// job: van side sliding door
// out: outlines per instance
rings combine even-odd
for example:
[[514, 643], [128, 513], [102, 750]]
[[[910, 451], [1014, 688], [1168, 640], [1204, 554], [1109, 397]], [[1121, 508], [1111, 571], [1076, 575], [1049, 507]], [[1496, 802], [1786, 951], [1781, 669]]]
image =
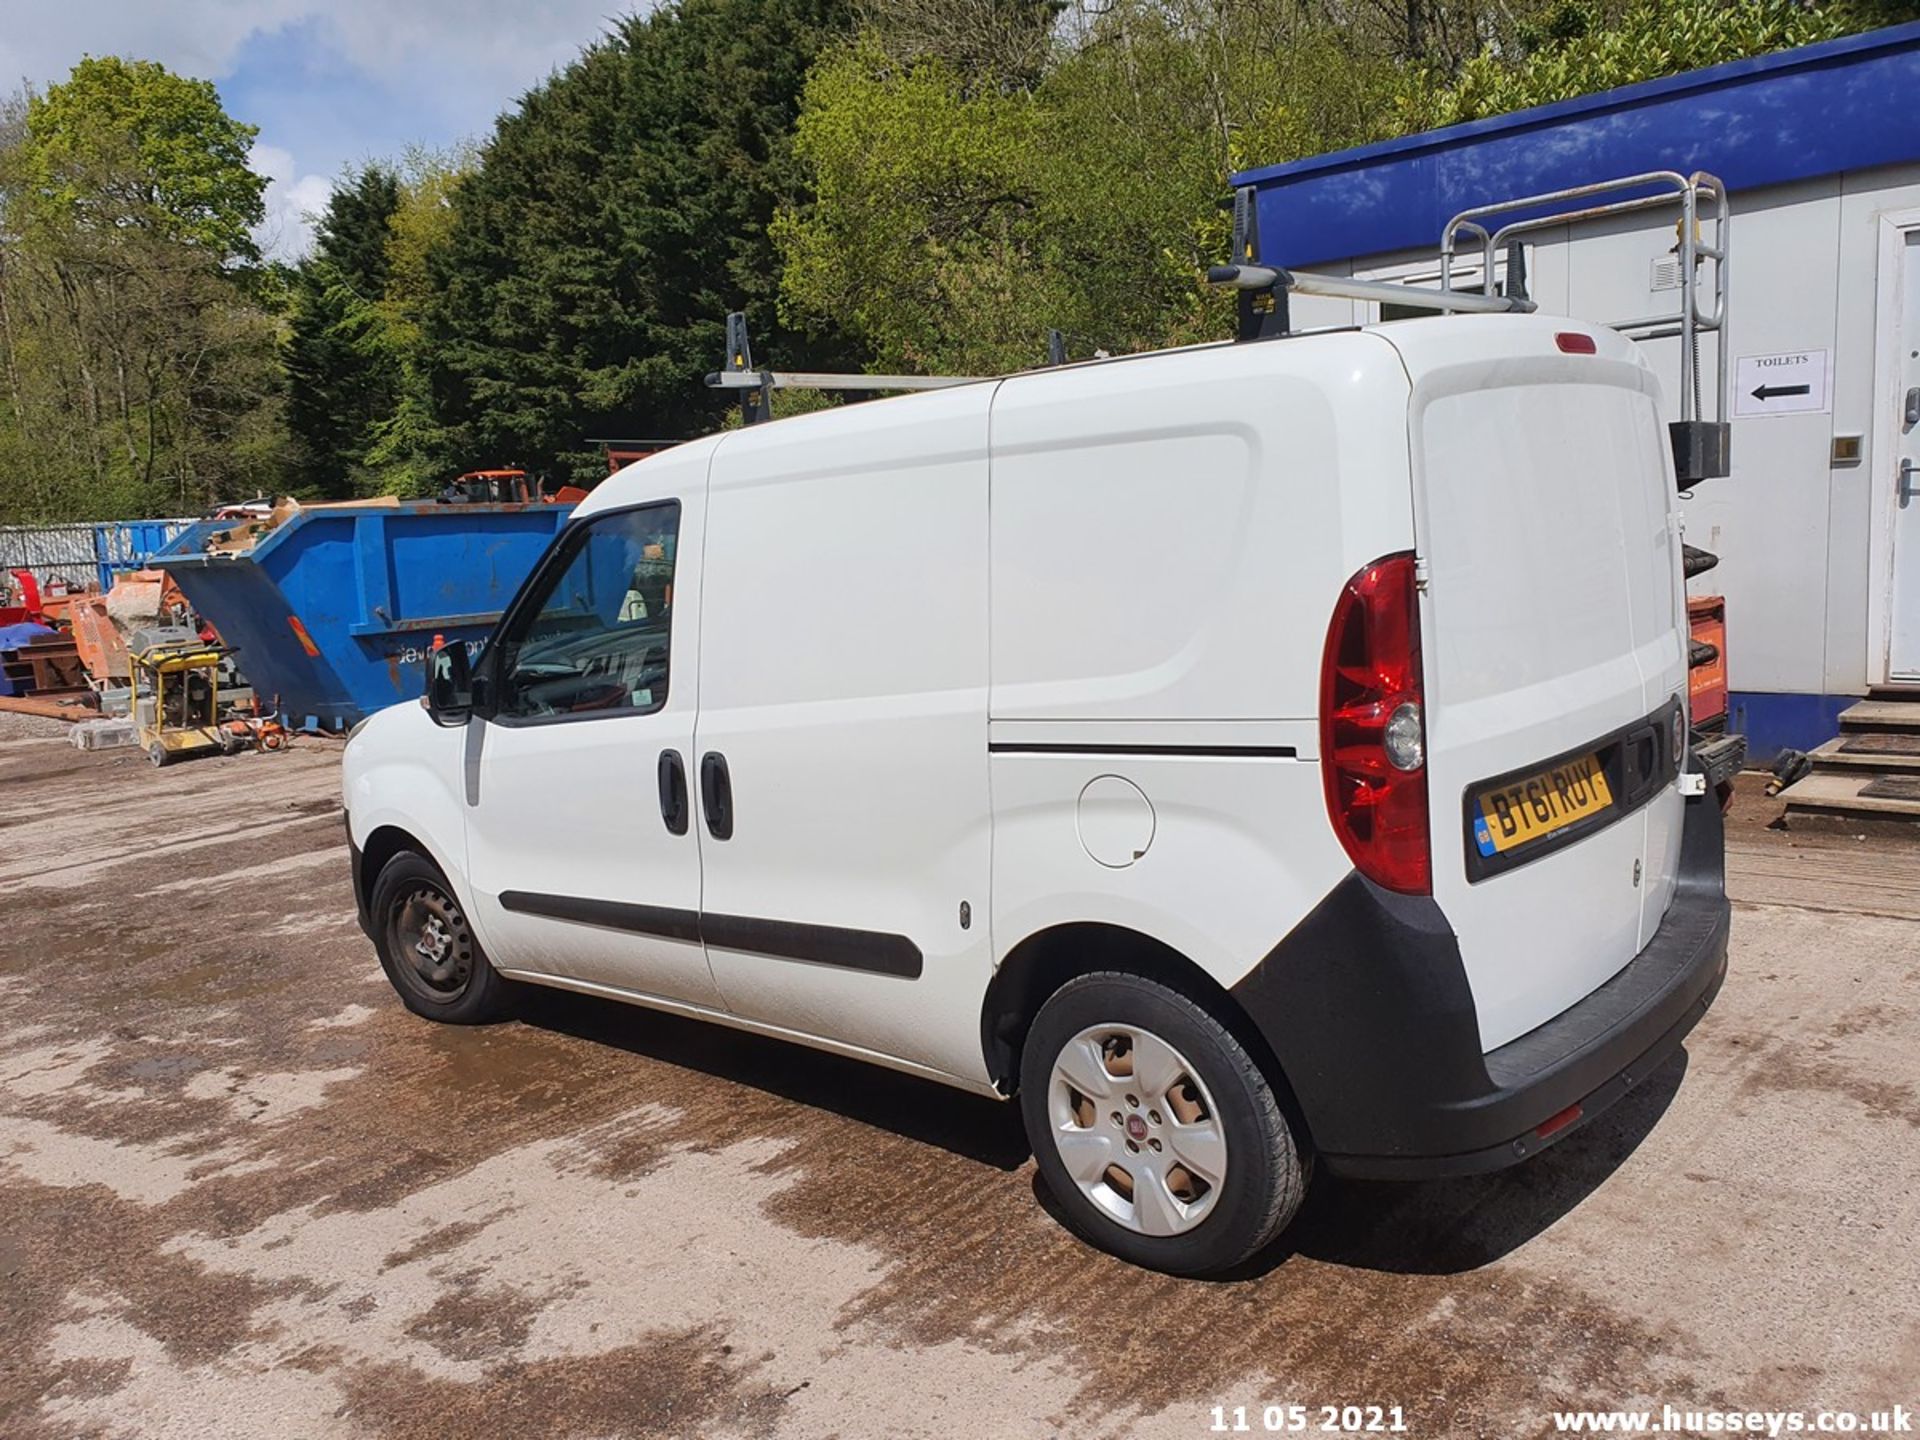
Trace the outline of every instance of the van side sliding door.
[[993, 961], [989, 934], [990, 822], [987, 765], [987, 426], [991, 384], [825, 416], [742, 430], [719, 445], [710, 474], [701, 638], [702, 683], [695, 741], [704, 883], [702, 931], [725, 1004], [738, 1015], [977, 1082], [984, 1079], [978, 1015]]

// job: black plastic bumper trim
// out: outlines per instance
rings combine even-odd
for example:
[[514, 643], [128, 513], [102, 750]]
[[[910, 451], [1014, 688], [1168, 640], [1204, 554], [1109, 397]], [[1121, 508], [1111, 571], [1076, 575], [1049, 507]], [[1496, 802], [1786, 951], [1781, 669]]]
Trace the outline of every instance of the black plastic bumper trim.
[[1141, 743], [992, 742], [988, 746], [989, 754], [1040, 754], [1161, 757], [1291, 758], [1298, 758], [1295, 746], [1157, 744]]
[[923, 954], [914, 942], [905, 936], [822, 925], [703, 913], [700, 918], [702, 937], [709, 946], [908, 979], [919, 979], [923, 971]]
[[367, 893], [366, 878], [363, 873], [363, 852], [351, 839], [349, 830], [350, 874], [358, 922], [361, 928], [370, 938], [375, 938], [371, 918], [369, 897]]
[[[1724, 952], [1705, 990], [1662, 1036], [1639, 1057], [1577, 1102], [1581, 1110], [1576, 1119], [1542, 1137], [1530, 1130], [1503, 1144], [1441, 1156], [1321, 1156], [1330, 1171], [1352, 1178], [1391, 1180], [1428, 1179], [1486, 1173], [1517, 1163], [1575, 1133], [1659, 1069], [1679, 1047], [1716, 998], [1727, 973]], [[1564, 1106], [1552, 1115], [1560, 1115], [1569, 1107]]]
[[[1471, 1173], [1514, 1163], [1588, 1122], [1670, 1054], [1709, 1006], [1724, 978], [1731, 913], [1724, 891], [1723, 822], [1717, 805], [1703, 796], [1687, 804], [1676, 894], [1652, 940], [1625, 968], [1561, 1015], [1489, 1054], [1481, 1052], [1477, 1016], [1455, 937], [1433, 899], [1395, 895], [1351, 874], [1232, 990], [1280, 1060], [1327, 1169], [1352, 1176], [1410, 1178]], [[1580, 1120], [1542, 1139], [1534, 1131], [1575, 1104], [1583, 1106]]]
[[701, 940], [699, 915], [696, 911], [578, 897], [506, 890], [499, 897], [503, 909], [569, 922], [694, 942]]
[[591, 898], [508, 891], [499, 895], [501, 905], [507, 910], [577, 923], [710, 945], [717, 948], [916, 980], [923, 972], [923, 954], [914, 942], [906, 936], [808, 923], [736, 916]]

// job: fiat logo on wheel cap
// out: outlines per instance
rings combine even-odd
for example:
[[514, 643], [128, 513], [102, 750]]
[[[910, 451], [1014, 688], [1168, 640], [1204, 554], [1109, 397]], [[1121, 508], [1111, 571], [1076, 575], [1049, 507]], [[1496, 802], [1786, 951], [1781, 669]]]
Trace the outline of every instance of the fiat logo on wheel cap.
[[1134, 1114], [1127, 1117], [1126, 1124], [1126, 1131], [1129, 1137], [1136, 1141], [1144, 1140], [1148, 1133], [1148, 1127], [1144, 1119], [1139, 1114]]

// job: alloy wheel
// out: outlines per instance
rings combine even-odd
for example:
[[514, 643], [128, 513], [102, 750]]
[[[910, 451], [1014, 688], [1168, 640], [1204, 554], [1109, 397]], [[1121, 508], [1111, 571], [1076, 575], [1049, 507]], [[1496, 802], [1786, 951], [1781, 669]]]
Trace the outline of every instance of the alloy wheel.
[[1117, 1223], [1144, 1235], [1163, 1237], [1190, 1232], [1210, 1215], [1227, 1173], [1228, 1146], [1213, 1100], [1192, 1064], [1171, 1043], [1138, 1026], [1114, 1024], [1089, 1027], [1068, 1041], [1054, 1061], [1047, 1103], [1054, 1143], [1063, 1166], [1086, 1198]]

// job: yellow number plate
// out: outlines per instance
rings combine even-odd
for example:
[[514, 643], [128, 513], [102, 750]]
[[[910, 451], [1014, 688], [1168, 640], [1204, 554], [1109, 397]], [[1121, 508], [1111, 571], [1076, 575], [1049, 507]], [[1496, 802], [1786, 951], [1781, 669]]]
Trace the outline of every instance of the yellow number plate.
[[1505, 853], [1609, 808], [1615, 802], [1596, 754], [1587, 754], [1508, 785], [1479, 792], [1473, 827], [1475, 842], [1482, 857]]

